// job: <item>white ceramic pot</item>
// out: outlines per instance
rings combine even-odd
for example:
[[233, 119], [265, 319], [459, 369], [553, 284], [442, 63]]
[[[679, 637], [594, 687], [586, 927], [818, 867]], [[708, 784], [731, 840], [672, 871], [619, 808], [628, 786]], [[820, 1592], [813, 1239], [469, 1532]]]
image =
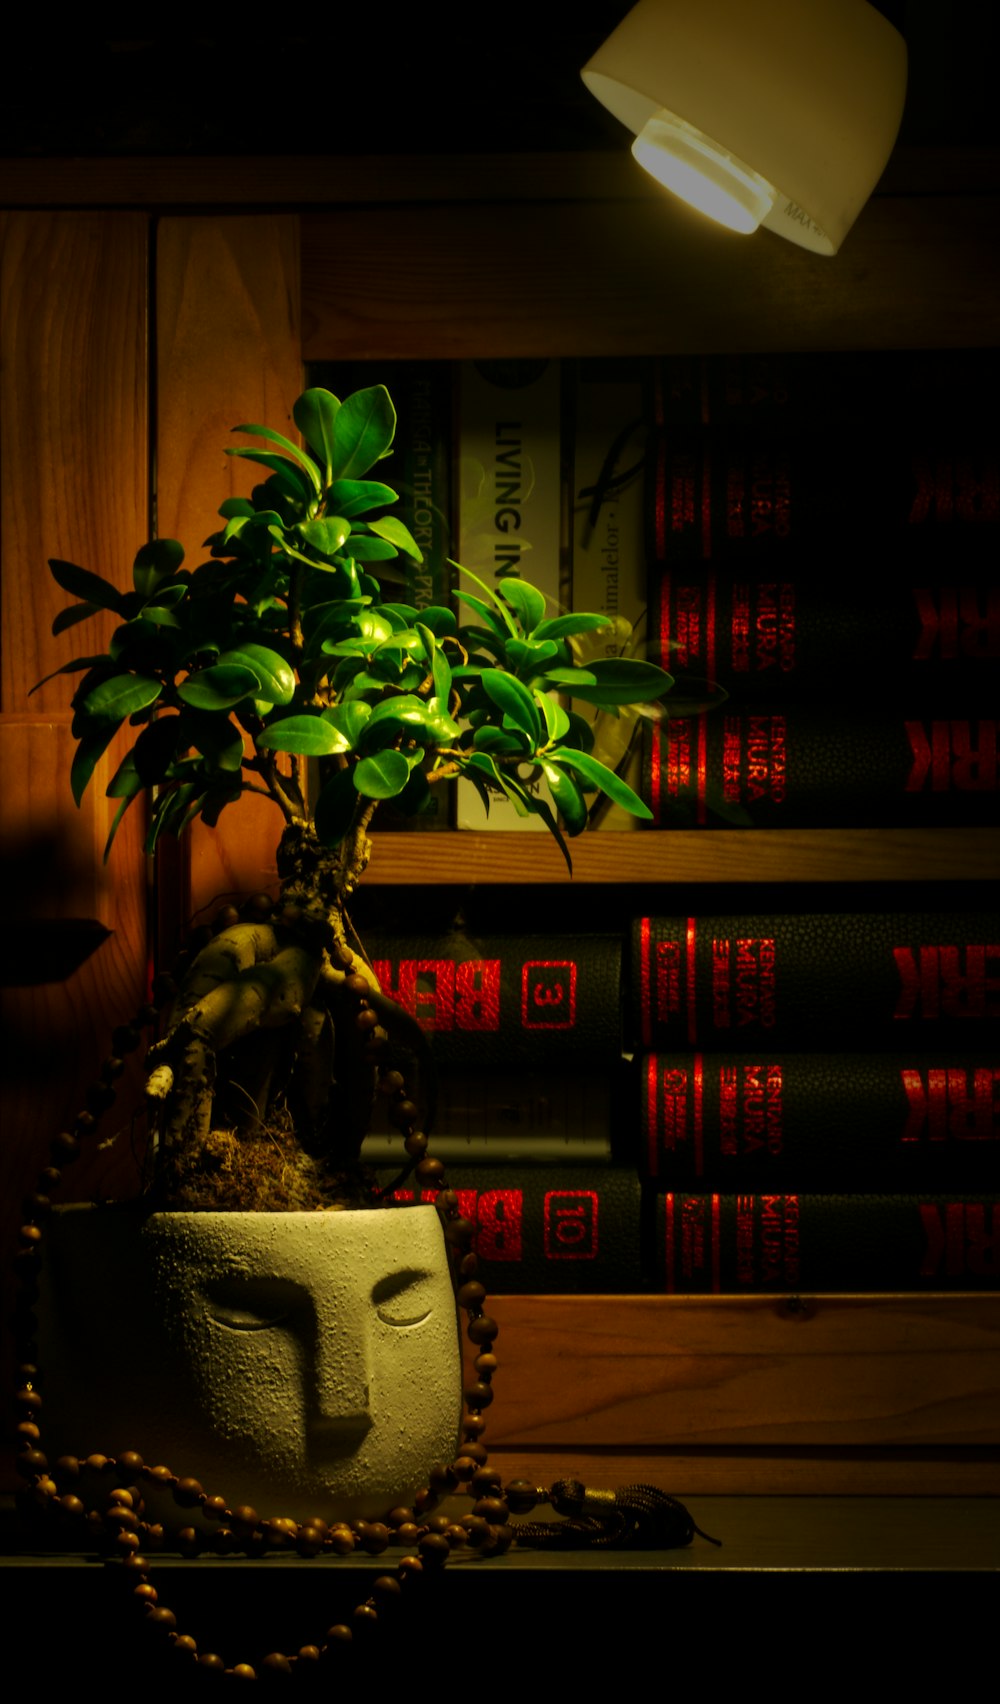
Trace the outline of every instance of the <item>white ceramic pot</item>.
[[117, 1208], [66, 1207], [50, 1220], [39, 1321], [39, 1358], [44, 1380], [44, 1443], [48, 1455], [139, 1452], [149, 1466], [162, 1463], [234, 1504], [251, 1504], [262, 1516], [375, 1518], [395, 1505], [409, 1503], [433, 1464], [455, 1459], [461, 1404], [461, 1355], [456, 1310], [441, 1227], [433, 1206], [326, 1213], [162, 1213], [143, 1218]]

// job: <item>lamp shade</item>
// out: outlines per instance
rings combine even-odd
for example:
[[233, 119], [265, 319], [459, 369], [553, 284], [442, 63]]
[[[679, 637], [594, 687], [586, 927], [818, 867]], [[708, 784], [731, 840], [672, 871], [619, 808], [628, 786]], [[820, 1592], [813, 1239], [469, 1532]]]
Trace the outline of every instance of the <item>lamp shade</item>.
[[583, 83], [635, 135], [635, 156], [684, 199], [703, 205], [691, 186], [700, 177], [726, 203], [722, 212], [703, 207], [734, 229], [753, 230], [759, 223], [817, 254], [834, 255], [879, 179], [899, 130], [906, 88], [906, 48], [900, 34], [864, 0], [640, 0], [582, 70]]

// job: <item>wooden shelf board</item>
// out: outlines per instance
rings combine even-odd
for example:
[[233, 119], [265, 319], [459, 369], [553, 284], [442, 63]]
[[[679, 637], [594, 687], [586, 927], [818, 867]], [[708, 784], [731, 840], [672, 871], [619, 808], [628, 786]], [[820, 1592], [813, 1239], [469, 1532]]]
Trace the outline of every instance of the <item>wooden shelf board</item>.
[[[614, 884], [704, 882], [842, 882], [994, 879], [1000, 871], [1000, 828], [965, 829], [746, 830], [589, 832], [570, 843], [574, 879], [580, 883]], [[451, 833], [376, 833], [366, 883], [436, 885], [462, 883], [517, 885], [560, 882], [568, 879], [565, 863], [552, 837], [536, 833], [455, 831]]]

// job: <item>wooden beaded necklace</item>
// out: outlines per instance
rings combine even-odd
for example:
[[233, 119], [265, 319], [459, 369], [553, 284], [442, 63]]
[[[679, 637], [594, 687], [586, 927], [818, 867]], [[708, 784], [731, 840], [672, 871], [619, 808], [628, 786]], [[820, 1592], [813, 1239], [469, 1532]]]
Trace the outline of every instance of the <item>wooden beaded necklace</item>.
[[[149, 1004], [113, 1035], [113, 1048], [70, 1131], [56, 1135], [36, 1186], [26, 1199], [15, 1264], [19, 1284], [15, 1314], [19, 1388], [16, 1393], [16, 1465], [25, 1484], [17, 1502], [30, 1523], [50, 1519], [61, 1536], [80, 1535], [126, 1575], [133, 1606], [153, 1633], [199, 1670], [246, 1679], [326, 1672], [351, 1649], [357, 1635], [391, 1620], [393, 1606], [423, 1573], [439, 1570], [458, 1549], [486, 1557], [505, 1554], [513, 1542], [557, 1545], [635, 1542], [668, 1546], [687, 1544], [698, 1530], [684, 1506], [655, 1487], [635, 1486], [614, 1492], [588, 1491], [576, 1481], [559, 1481], [546, 1489], [516, 1478], [503, 1485], [482, 1441], [496, 1370], [497, 1323], [486, 1311], [472, 1224], [463, 1216], [440, 1161], [432, 1156], [404, 1077], [397, 1069], [381, 1073], [391, 1113], [421, 1189], [436, 1192], [459, 1310], [466, 1315], [465, 1333], [474, 1349], [473, 1378], [464, 1386], [460, 1449], [454, 1462], [434, 1466], [411, 1507], [393, 1507], [380, 1521], [265, 1518], [248, 1505], [232, 1506], [191, 1478], [129, 1450], [113, 1458], [98, 1453], [49, 1461], [43, 1446], [43, 1404], [35, 1338], [41, 1257], [52, 1192], [114, 1101], [126, 1054], [135, 1050], [158, 1017], [158, 1005]], [[184, 1556], [242, 1554], [250, 1558], [290, 1551], [303, 1558], [381, 1555], [393, 1546], [405, 1551], [391, 1573], [379, 1574], [348, 1620], [336, 1623], [291, 1654], [273, 1650], [256, 1664], [226, 1662], [182, 1630], [150, 1578], [150, 1556], [167, 1547], [163, 1525], [147, 1516], [146, 1497], [166, 1492], [193, 1520], [170, 1534], [170, 1546]], [[357, 1024], [373, 1049], [379, 1046], [376, 1014], [364, 978], [348, 976], [346, 984], [358, 997]], [[457, 1518], [437, 1511], [442, 1502], [458, 1495], [471, 1497], [471, 1511]], [[549, 1503], [562, 1518], [556, 1523], [527, 1520], [541, 1503]], [[154, 982], [154, 998], [161, 1001], [177, 992], [171, 977]], [[509, 1517], [520, 1517], [516, 1532]]]

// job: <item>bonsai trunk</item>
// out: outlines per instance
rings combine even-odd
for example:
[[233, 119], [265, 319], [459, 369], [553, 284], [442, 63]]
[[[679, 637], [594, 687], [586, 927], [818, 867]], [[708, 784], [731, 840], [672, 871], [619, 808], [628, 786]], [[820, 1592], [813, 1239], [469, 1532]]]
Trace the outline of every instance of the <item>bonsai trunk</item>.
[[255, 901], [256, 915], [241, 918], [231, 909], [221, 915], [222, 926], [185, 969], [161, 1038], [150, 1050], [147, 1063], [154, 1195], [158, 1205], [189, 1209], [284, 1210], [370, 1204], [371, 1179], [359, 1162], [388, 1042], [414, 1055], [420, 1048], [413, 1021], [381, 993], [345, 910], [367, 863], [369, 813], [334, 851], [321, 846], [311, 826], [301, 820], [286, 827], [278, 847], [280, 901], [268, 915], [268, 901]]

